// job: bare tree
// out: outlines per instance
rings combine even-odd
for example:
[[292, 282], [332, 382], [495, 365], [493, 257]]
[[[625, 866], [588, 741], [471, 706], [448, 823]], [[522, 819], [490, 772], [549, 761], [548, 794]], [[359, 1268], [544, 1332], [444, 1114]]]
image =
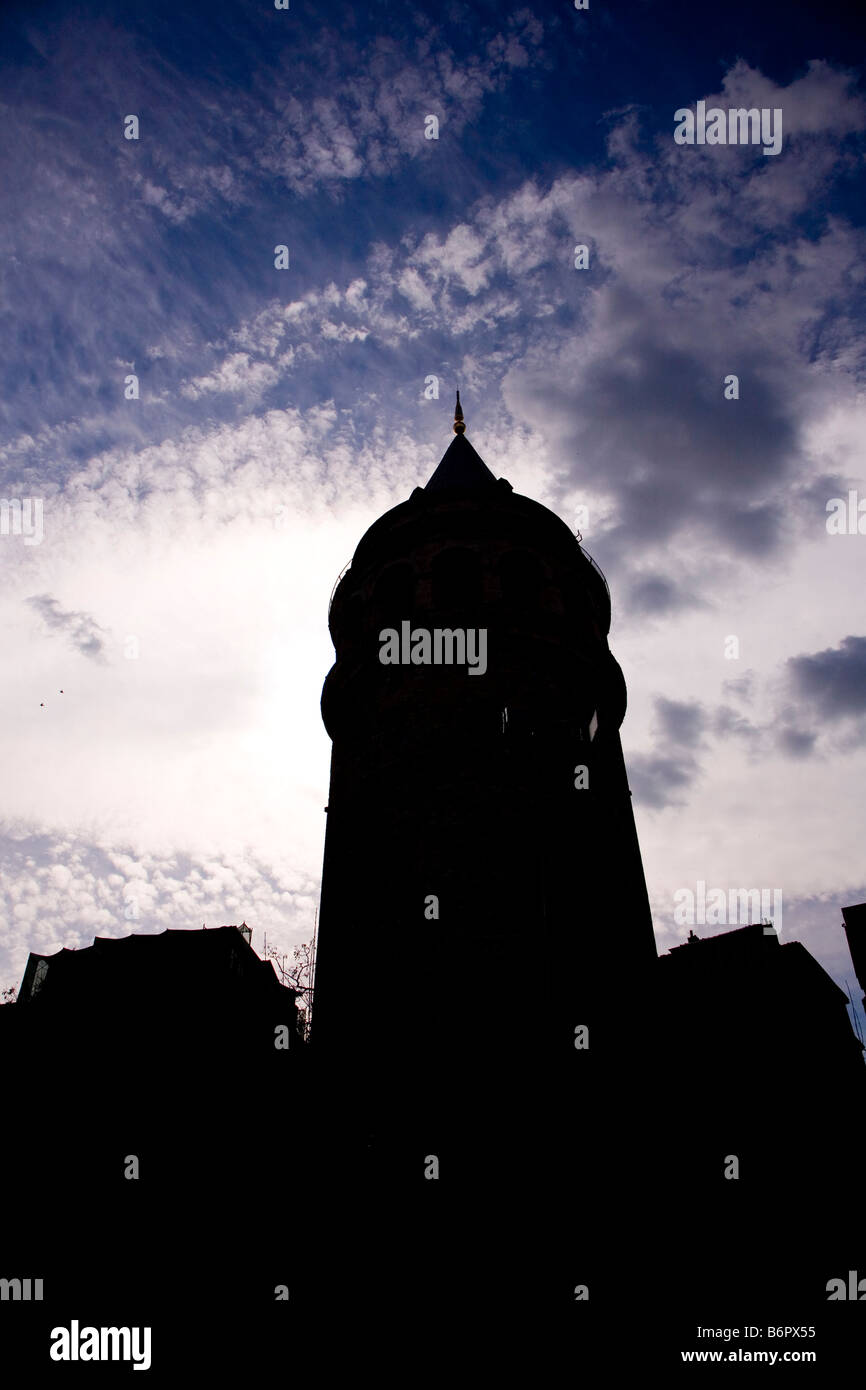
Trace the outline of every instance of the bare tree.
[[0, 1005], [3, 1005], [17, 1002], [17, 989], [14, 985], [3, 989], [0, 993]]
[[314, 942], [304, 942], [294, 948], [292, 960], [272, 947], [266, 949], [266, 957], [272, 960], [283, 984], [295, 991], [297, 996], [297, 1006], [301, 1020], [301, 1034], [305, 1042], [309, 1040], [313, 997], [314, 959]]

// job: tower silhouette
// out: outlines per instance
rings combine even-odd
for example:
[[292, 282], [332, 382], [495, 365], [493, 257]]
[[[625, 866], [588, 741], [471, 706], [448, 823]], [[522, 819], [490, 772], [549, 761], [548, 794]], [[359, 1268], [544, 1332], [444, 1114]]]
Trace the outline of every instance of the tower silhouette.
[[[627, 704], [624, 677], [609, 648], [610, 596], [602, 573], [561, 518], [494, 476], [466, 438], [458, 393], [454, 438], [430, 480], [370, 526], [333, 595], [328, 619], [337, 655], [322, 694], [322, 715], [333, 744], [322, 890], [312, 1045], [320, 1064], [342, 1091], [339, 1106], [353, 1144], [363, 1138], [373, 1175], [393, 1191], [417, 1180], [426, 1158], [435, 1155], [468, 1195], [547, 1189], [572, 1191], [579, 1167], [574, 1128], [600, 1136], [599, 1106], [610, 1108], [635, 1043], [628, 1026], [657, 958], [619, 733]], [[609, 1144], [593, 1144], [594, 1163], [606, 1168], [620, 1147], [608, 1124]]]

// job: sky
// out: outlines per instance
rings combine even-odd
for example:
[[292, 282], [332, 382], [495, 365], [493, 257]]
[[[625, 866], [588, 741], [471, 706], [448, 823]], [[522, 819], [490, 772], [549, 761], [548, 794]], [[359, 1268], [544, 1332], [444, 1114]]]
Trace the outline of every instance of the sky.
[[[455, 387], [460, 387], [469, 439], [493, 472], [565, 519], [605, 572], [612, 592], [611, 648], [626, 674], [630, 703], [621, 734], [660, 952], [689, 933], [674, 912], [684, 890], [742, 887], [782, 892], [781, 940], [798, 939], [858, 997], [839, 908], [866, 900], [863, 788], [866, 777], [866, 533], [866, 469], [866, 242], [863, 189], [866, 24], [838, 3], [607, 3], [354, 5], [252, 0], [135, 4], [7, 3], [0, 18], [0, 497], [22, 502], [24, 525], [0, 535], [0, 621], [5, 659], [0, 694], [0, 986], [19, 985], [29, 950], [49, 953], [104, 937], [247, 920], [255, 948], [289, 952], [312, 934], [320, 884], [330, 751], [318, 704], [333, 652], [326, 621], [330, 591], [369, 524], [427, 480], [450, 442]], [[697, 107], [781, 111], [781, 145], [677, 143], [677, 114]]]

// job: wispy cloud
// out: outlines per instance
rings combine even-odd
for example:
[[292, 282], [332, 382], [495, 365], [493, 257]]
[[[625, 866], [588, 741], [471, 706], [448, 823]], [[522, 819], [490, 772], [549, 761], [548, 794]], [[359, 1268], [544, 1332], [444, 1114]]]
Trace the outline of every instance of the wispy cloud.
[[106, 662], [105, 641], [105, 632], [89, 613], [62, 609], [58, 601], [49, 595], [31, 596], [27, 601], [39, 614], [50, 629], [65, 636], [71, 646], [82, 655], [98, 663]]

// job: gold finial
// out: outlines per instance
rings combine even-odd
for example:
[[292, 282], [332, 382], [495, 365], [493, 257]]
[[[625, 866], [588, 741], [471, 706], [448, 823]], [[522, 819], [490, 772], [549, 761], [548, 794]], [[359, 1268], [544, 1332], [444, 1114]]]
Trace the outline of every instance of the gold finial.
[[459, 389], [456, 394], [456, 398], [455, 415], [453, 428], [455, 434], [463, 434], [465, 431], [465, 426], [463, 412], [460, 402]]

